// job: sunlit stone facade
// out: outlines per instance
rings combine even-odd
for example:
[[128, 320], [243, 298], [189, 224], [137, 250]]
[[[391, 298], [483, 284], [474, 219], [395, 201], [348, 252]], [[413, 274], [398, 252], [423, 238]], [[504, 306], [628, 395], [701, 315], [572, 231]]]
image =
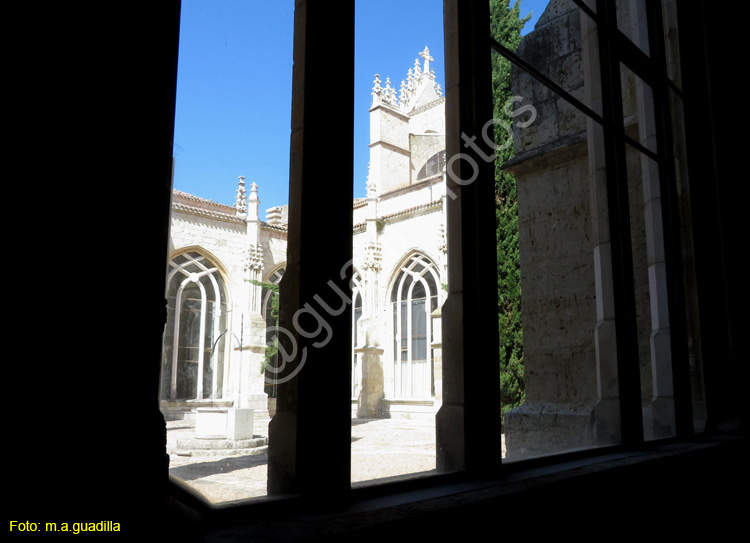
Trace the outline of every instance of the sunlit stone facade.
[[[426, 47], [402, 82], [398, 99], [388, 77], [385, 84], [375, 75], [370, 113], [370, 165], [366, 184], [367, 196], [353, 201], [353, 292], [352, 415], [364, 417], [405, 416], [433, 416], [440, 400], [440, 308], [446, 292], [445, 189], [445, 124], [444, 97], [429, 63], [433, 60]], [[267, 341], [273, 338], [265, 329], [273, 323], [270, 313], [271, 291], [260, 283], [279, 283], [285, 269], [288, 206], [267, 209], [265, 221], [259, 215], [262, 179], [247, 186], [241, 177], [233, 207], [177, 191], [173, 194], [167, 293], [169, 316], [165, 332], [162, 378], [162, 411], [183, 414], [203, 405], [251, 408], [265, 416], [274, 393], [272, 368], [264, 370]]]

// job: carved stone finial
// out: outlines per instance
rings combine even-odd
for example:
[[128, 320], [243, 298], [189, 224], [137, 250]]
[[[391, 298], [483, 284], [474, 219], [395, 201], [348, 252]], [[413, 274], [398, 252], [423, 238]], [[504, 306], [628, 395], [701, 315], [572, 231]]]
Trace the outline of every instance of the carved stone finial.
[[442, 222], [439, 226], [438, 235], [438, 249], [443, 253], [447, 253], [447, 242], [446, 235], [445, 226]]
[[365, 269], [371, 269], [375, 271], [380, 271], [381, 269], [382, 254], [381, 245], [376, 242], [371, 241], [366, 244], [365, 251], [365, 261], [363, 267]]
[[247, 210], [246, 201], [246, 191], [245, 187], [244, 176], [239, 176], [239, 185], [236, 194], [235, 204], [236, 214], [240, 216], [245, 214]]
[[263, 267], [263, 249], [260, 245], [256, 246], [251, 244], [246, 249], [243, 256], [242, 264], [244, 272], [255, 271], [261, 271]]
[[376, 74], [375, 77], [373, 89], [372, 94], [378, 96], [382, 95], [382, 90], [380, 77], [379, 74]]
[[368, 162], [368, 172], [366, 184], [367, 192], [369, 197], [375, 196], [377, 188], [375, 182], [371, 178], [371, 163]]
[[405, 80], [402, 80], [400, 88], [400, 92], [399, 101], [402, 106], [406, 104], [408, 102], [407, 89], [406, 83]]
[[374, 86], [372, 92], [373, 100], [372, 105], [375, 106], [380, 104], [382, 100], [383, 89], [381, 85], [381, 82], [379, 74], [375, 74]]
[[383, 102], [388, 105], [392, 106], [392, 107], [397, 105], [396, 93], [395, 89], [391, 85], [389, 76], [388, 78], [387, 76], [385, 89], [383, 91]]

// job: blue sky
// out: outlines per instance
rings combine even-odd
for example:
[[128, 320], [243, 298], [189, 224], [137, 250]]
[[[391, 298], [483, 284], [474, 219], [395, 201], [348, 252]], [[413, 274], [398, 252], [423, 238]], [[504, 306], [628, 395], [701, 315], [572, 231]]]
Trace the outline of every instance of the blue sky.
[[[222, 203], [233, 204], [239, 175], [258, 184], [262, 219], [267, 208], [287, 203], [288, 189], [292, 59], [293, 0], [182, 0], [174, 147], [174, 188]], [[354, 197], [364, 196], [369, 154], [369, 110], [374, 74], [379, 73], [383, 82], [387, 76], [397, 89], [421, 51], [429, 46], [437, 80], [444, 88], [442, 18], [442, 0], [358, 0], [356, 9]], [[522, 14], [533, 12], [530, 28], [549, 0], [521, 0]], [[335, 100], [339, 81], [321, 81], [331, 87], [331, 99]]]

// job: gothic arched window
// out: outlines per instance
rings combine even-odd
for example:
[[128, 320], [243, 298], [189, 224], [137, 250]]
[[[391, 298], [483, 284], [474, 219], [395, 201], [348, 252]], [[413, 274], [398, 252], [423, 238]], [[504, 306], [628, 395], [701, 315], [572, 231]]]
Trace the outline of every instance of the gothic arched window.
[[[266, 322], [266, 327], [277, 325], [275, 321], [270, 319], [275, 318], [273, 308], [274, 290], [264, 288], [262, 296], [262, 314]], [[285, 268], [281, 267], [276, 270], [266, 279], [265, 283], [277, 285], [279, 284], [285, 272]]]
[[415, 254], [408, 259], [399, 272], [393, 284], [391, 295], [393, 336], [394, 396], [402, 398], [428, 398], [434, 396], [433, 371], [433, 355], [431, 345], [433, 339], [432, 330], [431, 313], [438, 307], [438, 296], [439, 274], [432, 261], [422, 254]]
[[352, 320], [352, 332], [353, 336], [352, 345], [353, 350], [352, 359], [352, 398], [358, 398], [361, 385], [361, 376], [362, 372], [361, 363], [361, 357], [354, 350], [358, 345], [358, 329], [357, 324], [363, 312], [363, 287], [361, 274], [354, 268], [352, 278], [352, 299], [353, 303]]
[[[262, 315], [266, 324], [266, 345], [268, 349], [273, 347], [272, 351], [266, 351], [266, 363], [276, 368], [278, 353], [274, 344], [278, 332], [277, 328], [279, 324], [278, 320], [279, 316], [279, 291], [268, 288], [263, 288], [262, 295]], [[275, 285], [279, 285], [285, 272], [285, 267], [281, 267], [276, 270], [266, 279], [265, 283]], [[276, 398], [277, 384], [265, 383], [265, 392], [272, 398]]]
[[227, 329], [227, 297], [225, 283], [216, 265], [197, 252], [193, 251], [175, 256], [169, 263], [166, 289], [168, 313], [163, 346], [162, 398], [174, 400], [221, 398], [223, 390], [224, 364], [226, 355], [225, 342], [225, 333]]
[[420, 170], [417, 176], [417, 180], [428, 178], [442, 173], [445, 167], [446, 158], [446, 152], [443, 150], [430, 157]]

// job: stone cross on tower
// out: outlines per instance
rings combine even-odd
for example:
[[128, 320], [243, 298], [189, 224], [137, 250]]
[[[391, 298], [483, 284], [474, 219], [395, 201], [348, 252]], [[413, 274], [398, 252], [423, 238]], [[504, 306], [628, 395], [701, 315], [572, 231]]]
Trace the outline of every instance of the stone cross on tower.
[[423, 52], [420, 52], [419, 55], [420, 56], [424, 59], [424, 63], [423, 72], [426, 74], [430, 74], [429, 63], [429, 62], [434, 60], [435, 59], [431, 56], [430, 56], [428, 47], [426, 46]]

